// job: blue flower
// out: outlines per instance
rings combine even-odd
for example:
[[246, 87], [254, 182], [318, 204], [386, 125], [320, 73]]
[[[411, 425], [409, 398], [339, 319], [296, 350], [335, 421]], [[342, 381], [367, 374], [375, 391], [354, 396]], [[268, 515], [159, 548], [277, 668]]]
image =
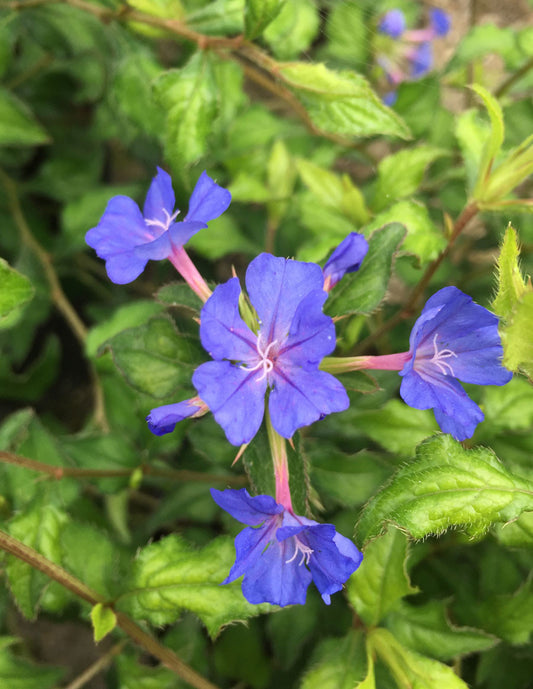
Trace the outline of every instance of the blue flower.
[[406, 26], [404, 13], [399, 9], [391, 9], [382, 18], [378, 26], [378, 30], [382, 33], [386, 34], [395, 39], [400, 37], [404, 31]]
[[331, 290], [342, 278], [346, 273], [350, 273], [358, 271], [368, 251], [368, 243], [364, 235], [358, 233], [352, 232], [338, 245], [326, 263], [323, 270], [325, 281], [324, 289], [327, 291]]
[[106, 261], [106, 269], [109, 277], [115, 284], [125, 284], [134, 280], [142, 273], [148, 260], [160, 260], [172, 257], [175, 251], [180, 248], [199, 230], [207, 227], [208, 222], [222, 214], [230, 204], [231, 196], [229, 192], [216, 184], [204, 171], [201, 175], [190, 198], [189, 211], [182, 222], [175, 221], [179, 211], [174, 210], [175, 199], [170, 176], [159, 167], [148, 191], [142, 213], [137, 204], [127, 196], [116, 196], [109, 201], [105, 212], [97, 226], [89, 230], [86, 235], [86, 243], [96, 250], [98, 256]]
[[330, 413], [344, 410], [350, 405], [347, 395], [339, 380], [317, 368], [323, 358], [335, 349], [335, 327], [331, 318], [322, 313], [322, 306], [328, 295], [323, 290], [324, 276], [318, 265], [261, 254], [250, 263], [246, 275], [246, 285], [251, 304], [255, 309], [258, 319], [257, 329], [253, 331], [244, 321], [239, 312], [241, 289], [237, 277], [218, 286], [201, 311], [200, 337], [203, 346], [214, 360], [200, 365], [194, 373], [192, 380], [200, 398], [206, 403], [225, 432], [229, 442], [237, 446], [249, 442], [259, 429], [264, 415], [265, 395], [269, 389], [268, 407], [273, 428], [283, 437], [290, 438], [298, 428], [308, 425]]
[[436, 8], [430, 11], [430, 22], [431, 28], [436, 36], [444, 36], [450, 31], [451, 21], [449, 15], [444, 11], [440, 9]]
[[212, 497], [218, 505], [239, 521], [249, 526], [235, 538], [236, 560], [224, 584], [229, 583], [244, 575], [242, 586], [243, 595], [251, 604], [269, 603], [281, 606], [305, 603], [308, 585], [313, 580], [325, 603], [329, 605], [331, 594], [341, 590], [343, 585], [361, 563], [363, 555], [350, 540], [337, 533], [333, 525], [319, 523], [292, 513], [267, 495], [251, 497], [245, 489], [219, 491], [211, 488]]
[[207, 413], [208, 409], [199, 397], [195, 397], [178, 403], [163, 405], [152, 410], [146, 418], [149, 428], [154, 434], [159, 436], [170, 433], [174, 430], [177, 423], [187, 418], [196, 418], [202, 416]]
[[409, 57], [410, 67], [410, 78], [415, 79], [420, 78], [430, 71], [433, 65], [433, 49], [430, 41], [422, 43], [412, 50]]
[[420, 409], [433, 408], [437, 422], [443, 431], [451, 434], [458, 440], [465, 440], [473, 435], [476, 425], [484, 419], [483, 412], [466, 394], [458, 381], [482, 385], [505, 385], [513, 375], [501, 365], [503, 351], [498, 331], [498, 318], [458, 289], [450, 286], [440, 290], [429, 299], [411, 332], [409, 357], [400, 373], [403, 378], [399, 394], [409, 406]]

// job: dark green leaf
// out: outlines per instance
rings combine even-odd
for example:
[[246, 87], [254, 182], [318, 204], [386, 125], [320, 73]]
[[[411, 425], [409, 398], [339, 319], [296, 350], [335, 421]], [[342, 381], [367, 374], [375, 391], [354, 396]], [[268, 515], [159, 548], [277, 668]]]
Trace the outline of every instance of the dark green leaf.
[[0, 129], [0, 146], [10, 145], [21, 146], [32, 146], [40, 144], [48, 143], [50, 140], [46, 132], [36, 120], [27, 106], [10, 92], [0, 87], [0, 122], [2, 123]]
[[34, 289], [28, 279], [13, 269], [2, 259], [0, 259], [0, 328], [8, 327], [16, 322], [20, 316], [24, 305], [31, 300], [34, 294]]

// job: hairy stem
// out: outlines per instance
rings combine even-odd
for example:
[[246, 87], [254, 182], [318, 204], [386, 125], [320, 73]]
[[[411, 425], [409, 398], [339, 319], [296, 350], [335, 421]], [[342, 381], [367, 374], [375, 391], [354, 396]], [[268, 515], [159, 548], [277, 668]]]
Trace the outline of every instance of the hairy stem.
[[[92, 605], [106, 602], [102, 597], [84, 584], [61, 567], [52, 562], [33, 549], [4, 532], [0, 530], [0, 548], [10, 554], [32, 566], [63, 586], [76, 595]], [[133, 640], [161, 662], [187, 683], [196, 689], [218, 689], [215, 685], [204, 678], [185, 663], [172, 651], [162, 645], [123, 613], [116, 613], [118, 626]]]

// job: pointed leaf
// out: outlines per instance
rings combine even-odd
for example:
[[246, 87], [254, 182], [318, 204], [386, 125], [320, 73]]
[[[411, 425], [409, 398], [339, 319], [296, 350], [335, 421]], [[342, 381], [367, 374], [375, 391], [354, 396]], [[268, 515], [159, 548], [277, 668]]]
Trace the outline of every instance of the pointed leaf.
[[116, 615], [112, 609], [98, 602], [92, 609], [90, 615], [94, 633], [94, 639], [97, 644], [100, 641], [116, 627], [117, 621]]
[[517, 304], [522, 298], [527, 290], [527, 286], [522, 276], [519, 264], [520, 252], [518, 242], [518, 238], [516, 230], [509, 224], [506, 230], [501, 247], [497, 265], [498, 291], [496, 296], [492, 304], [492, 307], [497, 315], [504, 319], [511, 317]]
[[49, 137], [43, 128], [38, 124], [33, 115], [24, 103], [6, 89], [0, 87], [0, 146], [4, 145], [15, 146], [32, 146], [47, 143], [49, 142]]
[[276, 17], [284, 6], [286, 0], [246, 0], [245, 7], [245, 34], [248, 39], [253, 39], [260, 35], [264, 30]]
[[34, 294], [34, 288], [28, 279], [13, 269], [2, 259], [0, 259], [0, 327], [5, 327], [14, 324], [18, 319], [25, 304], [31, 300]]

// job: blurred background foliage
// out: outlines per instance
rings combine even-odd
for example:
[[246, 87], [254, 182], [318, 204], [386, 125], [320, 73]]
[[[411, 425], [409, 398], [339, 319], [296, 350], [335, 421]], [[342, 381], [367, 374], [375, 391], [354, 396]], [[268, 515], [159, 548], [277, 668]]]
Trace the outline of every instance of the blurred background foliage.
[[[513, 275], [532, 273], [531, 168], [533, 33], [530, 1], [439, 3], [453, 22], [449, 36], [434, 42], [435, 65], [422, 79], [402, 82], [393, 108], [382, 104], [386, 81], [376, 56], [387, 47], [376, 27], [387, 9], [402, 8], [411, 27], [425, 25], [431, 4], [399, 0], [5, 0], [0, 6], [0, 405], [0, 516], [4, 530], [93, 591], [84, 596], [13, 555], [0, 556], [5, 585], [0, 591], [0, 685], [9, 689], [84, 687], [95, 689], [173, 689], [181, 686], [326, 689], [452, 688], [529, 689], [533, 664], [533, 523], [531, 499], [510, 518], [503, 508], [480, 526], [451, 506], [448, 525], [462, 525], [437, 538], [428, 520], [415, 543], [394, 527], [366, 548], [364, 565], [327, 609], [312, 590], [305, 606], [281, 610], [247, 604], [237, 584], [219, 587], [233, 561], [237, 525], [214, 506], [207, 487], [269, 487], [261, 436], [235, 466], [235, 452], [211, 417], [180, 424], [171, 436], [154, 437], [143, 420], [151, 407], [189, 396], [191, 371], [204, 357], [193, 318], [200, 305], [179, 287], [171, 265], [151, 262], [142, 277], [128, 286], [114, 286], [84, 239], [113, 195], [126, 194], [141, 202], [157, 164], [172, 173], [178, 206], [182, 209], [202, 169], [233, 193], [230, 210], [189, 242], [190, 253], [208, 281], [223, 282], [262, 251], [319, 263], [352, 230], [370, 237], [371, 250], [361, 271], [327, 302], [330, 314], [347, 316], [336, 324], [341, 354], [406, 351], [410, 326], [425, 296], [452, 283], [489, 308], [496, 294], [495, 260], [508, 223], [517, 229], [521, 248], [510, 242], [500, 264], [499, 314], [509, 320], [508, 342], [517, 342], [512, 367], [531, 375], [531, 306], [502, 298], [502, 260]], [[295, 452], [294, 476], [301, 476], [302, 502], [316, 516], [350, 537], [364, 504], [417, 453], [416, 446], [438, 430], [431, 412], [409, 409], [398, 398], [399, 378], [393, 374], [344, 376], [352, 401], [350, 409], [306, 430]], [[487, 417], [467, 445], [493, 449], [519, 491], [531, 493], [533, 444], [533, 390], [524, 376], [504, 388], [469, 389]], [[445, 456], [455, 472], [467, 460], [458, 442], [446, 447], [440, 436], [433, 443], [433, 462]], [[162, 647], [176, 653], [197, 676], [160, 665]], [[492, 452], [482, 449], [468, 460], [471, 473], [490, 471]], [[136, 621], [156, 646], [131, 630]], [[403, 525], [398, 514], [380, 517]]]

